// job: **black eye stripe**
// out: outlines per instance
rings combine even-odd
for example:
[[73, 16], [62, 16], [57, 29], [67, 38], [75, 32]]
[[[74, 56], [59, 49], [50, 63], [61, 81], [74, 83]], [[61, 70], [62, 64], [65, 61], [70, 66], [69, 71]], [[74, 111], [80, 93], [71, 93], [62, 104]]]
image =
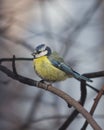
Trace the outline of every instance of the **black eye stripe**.
[[47, 56], [51, 54], [51, 50], [50, 47], [46, 46], [43, 44], [42, 44], [37, 47], [36, 48], [34, 53], [35, 55], [38, 54], [40, 55], [42, 52], [42, 55], [47, 55]]
[[37, 51], [38, 54], [42, 53], [40, 52], [42, 51]]

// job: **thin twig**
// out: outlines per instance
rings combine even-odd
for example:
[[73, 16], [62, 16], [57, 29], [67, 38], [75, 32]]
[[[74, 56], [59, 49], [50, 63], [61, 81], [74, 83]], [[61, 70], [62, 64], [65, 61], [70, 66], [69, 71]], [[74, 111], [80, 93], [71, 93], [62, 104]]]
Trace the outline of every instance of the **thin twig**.
[[[73, 121], [77, 116], [79, 113], [76, 109], [70, 114], [72, 115], [69, 115], [69, 116], [62, 125], [59, 129], [60, 130], [66, 130], [67, 128]], [[81, 82], [80, 90], [81, 88], [81, 96], [79, 101], [82, 106], [84, 105], [86, 99], [87, 91], [86, 87], [86, 83], [83, 79]]]
[[[102, 96], [104, 92], [104, 86], [103, 86], [96, 97], [94, 101], [94, 103], [90, 111], [90, 113], [92, 116], [98, 104], [100, 99]], [[88, 124], [88, 122], [86, 120], [82, 128], [81, 129], [81, 130], [85, 130], [87, 128]]]
[[[15, 58], [15, 60], [19, 61], [23, 60], [26, 61], [30, 61], [28, 60], [32, 61], [34, 59], [32, 58], [27, 58], [22, 57], [18, 58]], [[13, 60], [13, 58], [1, 58], [0, 61], [0, 63], [5, 62], [12, 62]]]
[[95, 72], [83, 74], [85, 76], [90, 78], [94, 78], [103, 77], [104, 75], [104, 71], [97, 71], [99, 72]]
[[13, 72], [16, 76], [17, 74], [15, 63], [15, 55], [13, 55], [13, 59], [12, 64]]

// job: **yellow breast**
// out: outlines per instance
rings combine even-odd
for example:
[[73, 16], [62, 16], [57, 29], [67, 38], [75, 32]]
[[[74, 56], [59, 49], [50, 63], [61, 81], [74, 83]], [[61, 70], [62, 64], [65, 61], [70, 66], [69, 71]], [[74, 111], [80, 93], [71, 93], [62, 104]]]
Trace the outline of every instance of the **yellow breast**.
[[44, 56], [33, 60], [34, 68], [36, 72], [43, 80], [50, 81], [57, 81], [64, 80], [68, 77], [67, 74], [55, 67], [54, 67], [48, 59], [47, 56]]

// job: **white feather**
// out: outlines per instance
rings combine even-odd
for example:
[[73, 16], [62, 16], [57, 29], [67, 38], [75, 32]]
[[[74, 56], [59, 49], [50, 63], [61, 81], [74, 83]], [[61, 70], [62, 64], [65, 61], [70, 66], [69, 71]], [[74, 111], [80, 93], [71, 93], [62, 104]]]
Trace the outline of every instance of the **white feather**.
[[43, 51], [40, 53], [35, 55], [36, 58], [38, 58], [46, 55], [48, 52], [46, 49], [45, 51]]

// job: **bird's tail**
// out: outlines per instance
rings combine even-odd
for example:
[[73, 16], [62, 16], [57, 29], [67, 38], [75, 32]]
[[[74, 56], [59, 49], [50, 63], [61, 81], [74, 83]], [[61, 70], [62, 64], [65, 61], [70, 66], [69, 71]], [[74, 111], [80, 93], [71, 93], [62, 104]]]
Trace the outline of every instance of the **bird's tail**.
[[82, 75], [81, 75], [75, 71], [73, 69], [73, 75], [76, 79], [81, 80], [85, 80], [89, 82], [94, 82], [92, 80]]

